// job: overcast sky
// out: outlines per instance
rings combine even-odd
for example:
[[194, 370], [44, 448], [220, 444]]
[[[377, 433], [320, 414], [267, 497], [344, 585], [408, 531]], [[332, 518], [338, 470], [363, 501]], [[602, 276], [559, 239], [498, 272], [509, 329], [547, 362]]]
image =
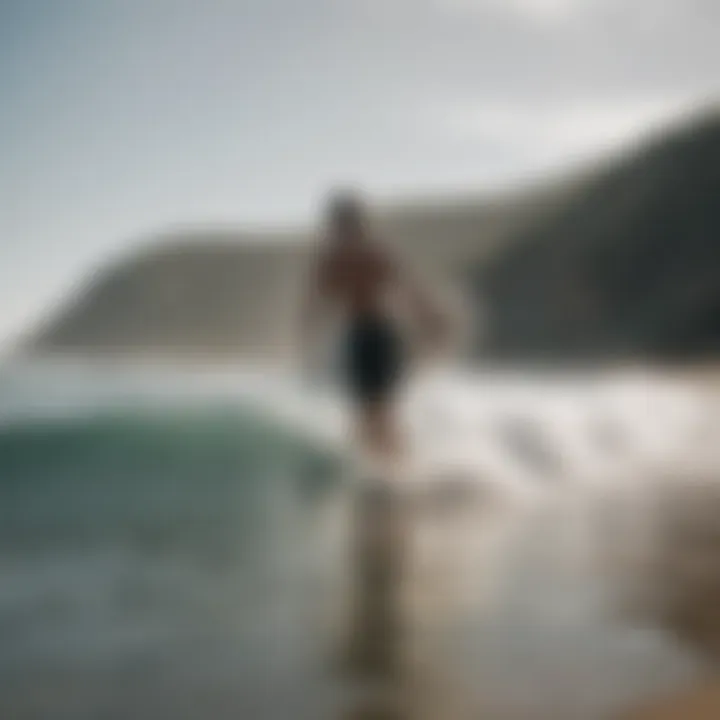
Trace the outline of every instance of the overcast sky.
[[309, 219], [328, 183], [353, 181], [375, 194], [491, 187], [601, 153], [698, 104], [717, 97], [720, 86], [720, 4], [715, 0], [0, 0], [0, 337], [24, 325], [88, 270], [125, 246], [168, 224], [292, 222]]

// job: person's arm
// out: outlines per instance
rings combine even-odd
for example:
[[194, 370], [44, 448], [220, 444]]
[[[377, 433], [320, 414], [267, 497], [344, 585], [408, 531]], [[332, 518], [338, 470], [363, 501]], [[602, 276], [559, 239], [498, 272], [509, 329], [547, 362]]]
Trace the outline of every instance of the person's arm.
[[304, 284], [303, 294], [300, 300], [300, 316], [298, 322], [298, 338], [301, 351], [303, 355], [311, 348], [317, 338], [318, 329], [325, 306], [325, 290], [327, 271], [327, 259], [321, 255], [314, 263]]
[[410, 313], [414, 319], [420, 326], [425, 337], [433, 344], [440, 344], [445, 338], [449, 330], [449, 322], [445, 310], [428, 287], [428, 282], [420, 279], [416, 270], [407, 262], [402, 259], [388, 255], [387, 260], [390, 272], [400, 292], [407, 302]]
[[447, 330], [447, 324], [445, 315], [434, 298], [423, 283], [411, 272], [406, 272], [404, 276], [404, 285], [412, 310], [431, 342], [441, 342]]

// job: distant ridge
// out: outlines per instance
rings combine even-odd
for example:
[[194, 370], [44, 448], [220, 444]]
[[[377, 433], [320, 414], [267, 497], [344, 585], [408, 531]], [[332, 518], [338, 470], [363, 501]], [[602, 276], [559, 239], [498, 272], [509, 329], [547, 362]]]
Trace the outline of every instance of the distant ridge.
[[[560, 180], [497, 195], [393, 204], [377, 210], [378, 232], [423, 267], [464, 287], [475, 305], [489, 311], [489, 329], [482, 328], [483, 343], [475, 346], [473, 356], [509, 360], [562, 360], [694, 356], [720, 353], [720, 118], [716, 112], [651, 140], [633, 153]], [[288, 356], [301, 286], [313, 250], [310, 231], [249, 232], [227, 228], [168, 231], [127, 260], [107, 267], [90, 280], [73, 299], [29, 335], [23, 349], [35, 354], [114, 355], [269, 359]]]
[[[74, 298], [31, 335], [25, 349], [36, 354], [59, 353], [86, 355], [142, 355], [281, 358], [288, 354], [301, 286], [313, 248], [310, 231], [249, 232], [227, 229], [184, 229], [164, 233], [130, 259], [104, 269], [89, 281]], [[380, 234], [424, 267], [436, 273], [459, 276], [471, 262], [480, 262], [571, 195], [570, 188], [560, 184], [532, 192], [524, 191], [515, 198], [463, 200], [435, 205], [416, 203], [379, 209], [376, 224]]]
[[584, 188], [561, 212], [526, 231], [523, 238], [476, 269], [471, 278], [476, 292], [491, 308], [490, 332], [481, 351], [496, 357], [509, 359], [624, 358], [674, 358], [720, 354], [720, 114], [714, 110], [695, 122], [649, 142], [632, 155], [610, 166]]

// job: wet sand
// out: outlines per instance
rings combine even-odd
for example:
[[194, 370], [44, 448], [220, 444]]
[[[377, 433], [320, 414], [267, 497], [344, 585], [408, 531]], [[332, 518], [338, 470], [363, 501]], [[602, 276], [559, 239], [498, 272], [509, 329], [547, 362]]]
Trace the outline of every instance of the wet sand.
[[654, 703], [623, 716], [623, 720], [714, 720], [720, 716], [720, 680], [710, 683], [706, 683], [675, 695], [662, 698]]
[[343, 717], [451, 720], [482, 717], [506, 720], [569, 720], [720, 717], [720, 691], [712, 681], [720, 634], [720, 534], [715, 530], [720, 504], [720, 488], [713, 482], [666, 482], [644, 495], [606, 492], [598, 496], [566, 492], [529, 507], [507, 503], [476, 485], [449, 490], [428, 485], [423, 493], [358, 492], [354, 500], [355, 544], [353, 558], [349, 649], [357, 661], [344, 669], [362, 689]]

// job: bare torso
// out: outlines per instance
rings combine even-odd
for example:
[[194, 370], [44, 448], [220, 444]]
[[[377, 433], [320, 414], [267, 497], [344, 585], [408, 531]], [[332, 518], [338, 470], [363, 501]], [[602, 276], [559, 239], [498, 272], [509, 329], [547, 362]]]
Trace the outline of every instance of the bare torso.
[[349, 317], [353, 317], [385, 313], [387, 298], [394, 273], [393, 265], [386, 252], [376, 245], [370, 243], [330, 246], [320, 258], [319, 284], [322, 294], [339, 305]]

